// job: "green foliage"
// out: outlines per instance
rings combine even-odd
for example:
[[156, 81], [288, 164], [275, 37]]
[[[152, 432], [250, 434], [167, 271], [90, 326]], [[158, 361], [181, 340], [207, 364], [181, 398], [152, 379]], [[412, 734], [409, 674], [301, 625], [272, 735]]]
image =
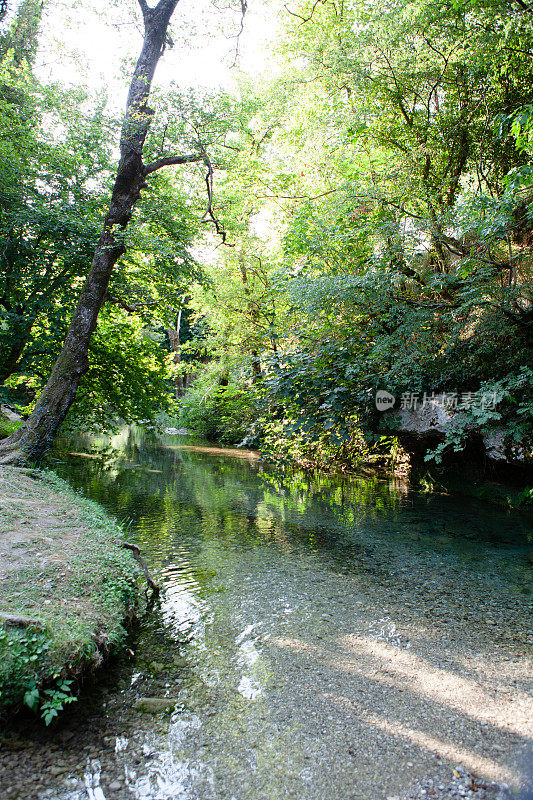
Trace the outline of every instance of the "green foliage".
[[47, 726], [66, 705], [75, 701], [71, 688], [74, 680], [62, 679], [57, 671], [49, 688], [43, 688], [38, 682], [44, 664], [48, 662], [51, 643], [50, 633], [30, 628], [13, 632], [3, 627], [0, 630], [0, 649], [9, 663], [9, 670], [4, 667], [0, 676], [0, 705], [7, 706], [16, 704], [22, 695], [24, 704], [40, 716]]
[[[105, 113], [106, 99], [56, 85], [41, 85], [33, 76], [26, 59], [15, 59], [13, 48], [8, 48], [0, 65], [0, 174], [0, 240], [2, 244], [2, 267], [0, 275], [0, 396], [30, 410], [60, 351], [79, 292], [89, 268], [100, 231], [110, 186], [114, 156], [112, 150], [120, 123]], [[188, 281], [201, 279], [201, 270], [188, 252], [193, 238], [194, 204], [168, 173], [151, 179], [150, 192], [138, 205], [135, 222], [128, 236], [128, 253], [117, 265], [90, 349], [91, 370], [84, 380], [70, 418], [70, 423], [103, 425], [149, 417], [158, 409], [168, 409], [172, 398], [171, 361], [165, 331], [175, 317]]]
[[[48, 725], [67, 704], [74, 702], [78, 678], [86, 668], [98, 666], [104, 656], [122, 646], [126, 637], [124, 623], [138, 602], [137, 566], [130, 553], [118, 544], [123, 532], [97, 505], [79, 496], [53, 473], [39, 472], [35, 488], [40, 501], [52, 508], [75, 509], [79, 527], [75, 536], [71, 538], [71, 528], [62, 529], [61, 524], [46, 530], [59, 554], [67, 546], [69, 553], [69, 569], [61, 576], [53, 559], [44, 567], [27, 561], [15, 572], [2, 578], [2, 612], [38, 618], [39, 627], [20, 628], [0, 625], [0, 711], [24, 704], [36, 711]], [[23, 525], [32, 523], [23, 516]], [[10, 528], [19, 523], [9, 520]]]
[[444, 441], [426, 455], [425, 460], [440, 463], [444, 453], [451, 449], [456, 452], [462, 449], [469, 434], [473, 431], [485, 431], [494, 429], [504, 437], [507, 454], [516, 459], [527, 459], [533, 427], [533, 369], [523, 366], [516, 374], [510, 374], [498, 381], [486, 381], [480, 384], [479, 392], [495, 400], [495, 408], [485, 408], [481, 405], [458, 405], [458, 412], [445, 436]]
[[[438, 460], [447, 450], [460, 450], [473, 432], [499, 429], [512, 447], [531, 452], [530, 376], [523, 367], [533, 362], [533, 63], [533, 19], [517, 3], [504, 0], [403, 0], [375, 5], [353, 0], [342, 5], [300, 0], [285, 17], [274, 57], [278, 65], [271, 80], [252, 81], [243, 76], [233, 94], [188, 94], [173, 87], [157, 100], [159, 110], [146, 146], [146, 159], [207, 147], [216, 172], [213, 212], [223, 221], [225, 247], [211, 222], [196, 230], [205, 208], [194, 190], [204, 165], [159, 173], [141, 200], [128, 235], [128, 252], [117, 265], [91, 346], [91, 364], [69, 421], [102, 426], [115, 419], [138, 420], [161, 410], [171, 414], [186, 375], [195, 374], [195, 383], [180, 400], [180, 425], [214, 440], [263, 446], [268, 456], [333, 465], [397, 459], [395, 446], [373, 404], [374, 392], [489, 392], [499, 397], [495, 411], [461, 410], [442, 445], [430, 457]], [[8, 271], [0, 279], [0, 372], [3, 364], [4, 392], [30, 408], [57, 355], [97, 236], [108, 191], [113, 139], [118, 123], [106, 114], [104, 99], [39, 84], [16, 46], [5, 46], [2, 60], [0, 118], [6, 133], [0, 137], [0, 228]]]
[[47, 726], [56, 718], [66, 705], [76, 701], [76, 698], [71, 693], [72, 680], [59, 680], [56, 686], [49, 689], [45, 689], [40, 692], [36, 687], [25, 694], [24, 701], [26, 705], [35, 711], [39, 710], [41, 717]]
[[15, 431], [21, 426], [23, 420], [12, 421], [0, 414], [0, 439], [5, 438]]
[[[516, 5], [498, 2], [460, 3], [437, 0], [370, 5], [355, 0], [341, 7], [303, 1], [287, 23], [281, 47], [287, 57], [282, 78], [256, 94], [278, 111], [265, 143], [250, 131], [264, 122], [247, 92], [244, 105], [251, 117], [242, 127], [252, 139], [253, 158], [241, 143], [221, 192], [230, 203], [236, 248], [220, 255], [208, 286], [193, 294], [193, 304], [212, 331], [206, 350], [215, 364], [231, 356], [240, 365], [233, 378], [242, 387], [255, 381], [257, 417], [251, 428], [269, 457], [336, 465], [397, 457], [392, 437], [383, 437], [383, 418], [374, 410], [374, 392], [383, 387], [398, 396], [403, 392], [485, 392], [497, 398], [496, 410], [462, 408], [441, 447], [430, 457], [438, 460], [446, 450], [461, 450], [471, 433], [498, 429], [513, 448], [531, 452], [530, 373], [523, 367], [533, 362], [533, 208], [531, 152], [533, 67], [520, 55], [533, 47], [533, 22]], [[217, 430], [218, 409], [212, 398], [219, 388], [203, 385], [202, 399], [212, 436]], [[181, 407], [201, 406], [190, 397]], [[262, 370], [252, 370], [253, 358]]]
[[[15, 702], [21, 694], [35, 688], [35, 677], [38, 666], [47, 655], [50, 647], [50, 638], [48, 634], [33, 629], [21, 630], [11, 630], [5, 627], [0, 627], [0, 650], [3, 654], [4, 666], [0, 680], [0, 698], [3, 705]], [[10, 661], [9, 680], [6, 679], [7, 673], [5, 666], [5, 660]]]
[[213, 370], [206, 370], [200, 379], [186, 393], [180, 404], [179, 411], [179, 425], [209, 440], [232, 444], [243, 443], [250, 447], [257, 443], [254, 433], [257, 417], [257, 395], [251, 385], [245, 386], [231, 382], [226, 385], [220, 385], [220, 374]]

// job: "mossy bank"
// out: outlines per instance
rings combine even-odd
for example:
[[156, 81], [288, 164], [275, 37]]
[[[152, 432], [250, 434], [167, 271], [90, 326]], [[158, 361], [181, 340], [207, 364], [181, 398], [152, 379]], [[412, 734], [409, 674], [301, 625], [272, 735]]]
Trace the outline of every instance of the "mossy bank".
[[130, 552], [121, 547], [122, 530], [99, 506], [77, 494], [52, 472], [3, 467], [0, 473], [0, 718], [25, 704], [41, 715], [47, 724], [53, 720], [64, 705], [75, 699], [80, 677], [85, 672], [100, 665], [106, 656], [123, 645], [126, 635], [125, 623], [132, 616], [137, 598], [137, 566]]

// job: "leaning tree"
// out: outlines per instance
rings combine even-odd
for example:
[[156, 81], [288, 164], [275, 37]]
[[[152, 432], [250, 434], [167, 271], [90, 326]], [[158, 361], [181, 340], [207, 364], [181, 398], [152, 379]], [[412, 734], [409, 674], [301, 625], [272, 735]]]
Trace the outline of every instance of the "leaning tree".
[[155, 70], [165, 48], [170, 20], [179, 0], [159, 0], [153, 8], [144, 0], [137, 0], [142, 12], [144, 31], [142, 48], [131, 79], [120, 139], [120, 158], [108, 208], [89, 272], [72, 318], [62, 349], [32, 413], [19, 430], [0, 443], [0, 463], [20, 465], [37, 461], [52, 443], [75, 397], [79, 383], [89, 366], [88, 350], [91, 337], [95, 329], [99, 312], [105, 300], [111, 274], [116, 263], [125, 251], [124, 234], [142, 190], [146, 187], [149, 176], [166, 166], [205, 161], [208, 169], [209, 213], [212, 219], [210, 183], [212, 172], [208, 157], [202, 149], [197, 153], [162, 157], [150, 163], [144, 163], [143, 150], [154, 112], [148, 105], [148, 101]]

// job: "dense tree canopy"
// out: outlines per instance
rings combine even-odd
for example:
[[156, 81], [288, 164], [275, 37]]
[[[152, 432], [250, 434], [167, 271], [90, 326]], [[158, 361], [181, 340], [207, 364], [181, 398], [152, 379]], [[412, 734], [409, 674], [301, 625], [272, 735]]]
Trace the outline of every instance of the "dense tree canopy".
[[[260, 82], [241, 74], [231, 92], [190, 93], [174, 88], [158, 98], [158, 112], [145, 143], [146, 161], [195, 150], [208, 165], [207, 213], [199, 185], [203, 161], [178, 174], [160, 173], [149, 186], [128, 230], [128, 247], [117, 263], [90, 347], [90, 365], [70, 415], [99, 422], [150, 417], [178, 401], [181, 424], [213, 438], [262, 446], [266, 452], [310, 463], [353, 465], [360, 459], [389, 459], [395, 451], [393, 433], [374, 406], [375, 390], [384, 389], [399, 397], [445, 396], [462, 409], [433, 458], [448, 449], [460, 449], [472, 431], [502, 429], [509, 445], [531, 451], [533, 404], [533, 297], [531, 248], [533, 241], [533, 22], [529, 7], [520, 1], [394, 0], [376, 5], [361, 0], [304, 2], [284, 6], [280, 21], [272, 68]], [[23, 38], [27, 52], [21, 52], [21, 16], [2, 45], [1, 229], [3, 261], [0, 277], [0, 375], [5, 399], [31, 408], [57, 356], [105, 216], [119, 123], [87, 90], [40, 84], [31, 69], [35, 35]], [[489, 405], [470, 400], [491, 395]]]

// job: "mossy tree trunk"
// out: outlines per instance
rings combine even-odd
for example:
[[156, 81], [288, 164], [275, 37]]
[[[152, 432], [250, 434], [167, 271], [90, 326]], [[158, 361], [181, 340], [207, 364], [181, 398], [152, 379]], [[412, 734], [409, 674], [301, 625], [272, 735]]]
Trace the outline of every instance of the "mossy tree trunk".
[[105, 300], [109, 281], [114, 265], [125, 251], [124, 234], [148, 175], [165, 166], [205, 160], [205, 156], [196, 154], [162, 158], [150, 164], [143, 163], [143, 148], [154, 112], [147, 104], [156, 67], [164, 50], [168, 25], [179, 0], [160, 0], [154, 8], [150, 8], [145, 0], [138, 0], [144, 20], [144, 36], [142, 48], [131, 80], [120, 140], [120, 160], [108, 209], [89, 273], [75, 309], [62, 349], [31, 416], [17, 432], [0, 443], [0, 463], [21, 464], [38, 461], [47, 448], [52, 444], [63, 421], [74, 400], [79, 383], [89, 366], [88, 351], [90, 340], [95, 329], [99, 312]]

